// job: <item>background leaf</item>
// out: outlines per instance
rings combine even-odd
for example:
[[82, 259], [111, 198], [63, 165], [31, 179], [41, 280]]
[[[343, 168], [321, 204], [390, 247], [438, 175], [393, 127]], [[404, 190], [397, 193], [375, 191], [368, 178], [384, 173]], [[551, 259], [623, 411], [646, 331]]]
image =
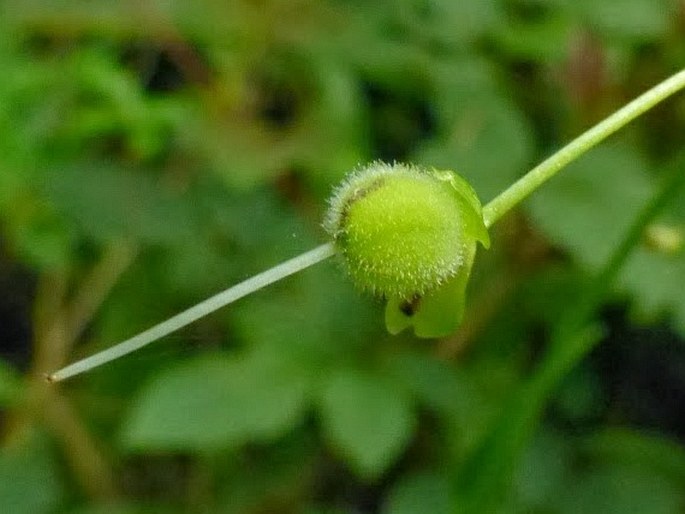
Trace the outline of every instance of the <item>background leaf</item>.
[[376, 477], [395, 461], [409, 441], [414, 423], [413, 407], [409, 399], [384, 379], [354, 372], [341, 371], [329, 377], [323, 384], [321, 394], [321, 415], [326, 437], [331, 445], [346, 458], [355, 471], [365, 477]]
[[230, 359], [222, 356], [202, 357], [161, 375], [142, 391], [124, 428], [123, 438], [127, 447], [138, 449], [198, 449], [236, 446], [253, 439], [268, 441], [283, 435], [301, 419], [306, 402], [306, 381], [299, 369], [284, 360], [276, 359], [274, 354], [262, 349], [240, 358]]
[[58, 467], [46, 450], [44, 442], [39, 436], [10, 447], [5, 447], [0, 455], [0, 504], [18, 514], [36, 514], [52, 512], [61, 504], [64, 494], [58, 474]]
[[437, 514], [447, 514], [452, 512], [450, 494], [449, 482], [439, 475], [427, 474], [413, 475], [397, 485], [390, 495], [387, 504], [383, 510], [384, 514], [417, 514], [428, 511]]

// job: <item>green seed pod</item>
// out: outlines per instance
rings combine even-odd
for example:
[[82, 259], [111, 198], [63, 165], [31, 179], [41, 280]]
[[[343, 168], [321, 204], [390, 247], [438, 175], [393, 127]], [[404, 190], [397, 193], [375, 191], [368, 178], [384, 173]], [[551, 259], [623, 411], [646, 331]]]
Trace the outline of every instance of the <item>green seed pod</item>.
[[[334, 191], [324, 225], [333, 238], [349, 274], [359, 287], [387, 299], [386, 324], [393, 334], [413, 324], [417, 336], [435, 336], [451, 332], [461, 320], [464, 292], [475, 254], [477, 240], [487, 247], [490, 240], [482, 219], [480, 202], [468, 183], [451, 171], [428, 170], [410, 165], [376, 162], [355, 171]], [[445, 303], [462, 305], [440, 315]]]

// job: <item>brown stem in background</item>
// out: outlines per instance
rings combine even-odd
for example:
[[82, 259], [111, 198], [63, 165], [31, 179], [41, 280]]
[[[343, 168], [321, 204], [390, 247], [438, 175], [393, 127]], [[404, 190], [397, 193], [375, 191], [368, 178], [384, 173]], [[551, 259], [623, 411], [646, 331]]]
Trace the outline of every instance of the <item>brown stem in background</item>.
[[113, 467], [80, 418], [69, 399], [62, 395], [55, 388], [49, 389], [49, 385], [41, 377], [40, 382], [45, 392], [42, 406], [41, 419], [58, 441], [62, 447], [64, 455], [79, 484], [90, 498], [101, 499], [114, 499], [117, 495], [117, 487]]
[[[78, 292], [73, 299], [65, 315], [67, 323], [67, 340], [71, 346], [81, 335], [86, 326], [108, 295], [121, 276], [133, 261], [136, 252], [130, 245], [120, 242], [115, 242], [108, 245], [105, 249], [102, 257], [85, 278]], [[66, 358], [60, 364], [65, 363]]]
[[37, 423], [43, 424], [55, 437], [62, 447], [66, 459], [74, 473], [76, 479], [90, 497], [100, 499], [111, 499], [117, 495], [116, 482], [112, 468], [69, 400], [44, 380], [44, 372], [64, 364], [73, 346], [95, 313], [134, 258], [135, 252], [130, 245], [118, 242], [109, 245], [104, 249], [101, 258], [84, 278], [72, 298], [67, 298], [68, 284], [68, 272], [47, 274], [40, 278], [35, 302], [34, 323], [34, 347], [32, 368], [25, 402], [20, 407], [10, 425], [9, 435], [15, 437]]

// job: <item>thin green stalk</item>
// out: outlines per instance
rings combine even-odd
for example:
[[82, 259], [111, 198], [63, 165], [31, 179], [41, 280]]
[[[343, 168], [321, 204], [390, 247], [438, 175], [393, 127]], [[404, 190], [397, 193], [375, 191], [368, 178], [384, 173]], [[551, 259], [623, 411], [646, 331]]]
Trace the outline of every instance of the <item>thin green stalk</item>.
[[48, 375], [47, 379], [52, 382], [57, 382], [82, 373], [144, 347], [154, 341], [171, 333], [196, 320], [262, 288], [300, 271], [332, 256], [335, 252], [333, 244], [327, 243], [254, 276], [217, 294], [157, 325], [108, 349], [72, 364], [54, 373]]
[[507, 212], [531, 194], [546, 181], [552, 177], [564, 167], [637, 117], [667, 98], [685, 87], [685, 70], [682, 70], [641, 95], [587, 131], [568, 144], [537, 166], [483, 207], [483, 215], [485, 224], [488, 228]]
[[[48, 380], [55, 382], [84, 372], [139, 349], [164, 336], [232, 302], [279, 280], [324, 260], [336, 252], [333, 243], [328, 243], [274, 267], [226, 290], [167, 320], [111, 348], [75, 363], [49, 375]], [[483, 212], [485, 226], [489, 227], [505, 213], [525, 198], [562, 168], [617, 130], [664, 99], [685, 87], [685, 69], [648, 91], [586, 132], [539, 165], [485, 206]]]

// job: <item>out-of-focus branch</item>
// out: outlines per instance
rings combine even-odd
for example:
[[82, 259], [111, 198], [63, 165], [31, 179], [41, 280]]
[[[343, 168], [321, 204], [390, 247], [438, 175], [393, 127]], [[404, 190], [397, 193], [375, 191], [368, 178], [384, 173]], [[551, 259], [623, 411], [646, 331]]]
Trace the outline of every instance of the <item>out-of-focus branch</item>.
[[64, 271], [47, 274], [39, 280], [34, 312], [34, 347], [32, 367], [26, 400], [10, 423], [10, 431], [15, 435], [35, 424], [42, 424], [52, 433], [61, 445], [66, 459], [73, 471], [76, 480], [90, 497], [101, 499], [111, 499], [118, 493], [112, 467], [67, 397], [44, 381], [44, 371], [63, 365], [75, 343], [121, 276], [132, 262], [136, 252], [130, 244], [115, 242], [106, 247], [98, 261], [84, 277], [74, 294], [68, 297], [69, 283], [69, 271]]

